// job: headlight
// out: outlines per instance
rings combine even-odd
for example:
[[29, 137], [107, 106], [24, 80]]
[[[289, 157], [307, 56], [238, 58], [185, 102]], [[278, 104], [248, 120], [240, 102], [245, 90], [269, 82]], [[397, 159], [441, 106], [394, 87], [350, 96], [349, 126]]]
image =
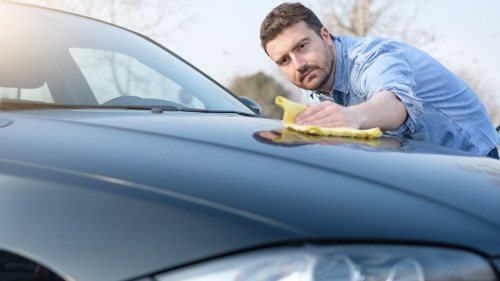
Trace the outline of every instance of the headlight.
[[156, 280], [161, 281], [247, 281], [251, 280], [274, 281], [403, 281], [422, 281], [426, 280], [439, 281], [461, 280], [490, 281], [497, 280], [496, 274], [486, 260], [478, 255], [465, 251], [442, 248], [410, 246], [357, 245], [324, 247], [320, 246], [311, 246], [296, 248], [286, 248], [262, 250], [223, 258], [159, 275]]

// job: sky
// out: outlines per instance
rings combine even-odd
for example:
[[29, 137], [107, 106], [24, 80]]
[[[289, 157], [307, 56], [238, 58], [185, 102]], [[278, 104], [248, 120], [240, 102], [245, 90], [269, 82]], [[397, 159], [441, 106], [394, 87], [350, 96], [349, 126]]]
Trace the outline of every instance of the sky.
[[[270, 10], [284, 1], [281, 0], [178, 0], [183, 8], [165, 16], [172, 22], [184, 21], [183, 29], [174, 29], [165, 25], [168, 37], [151, 37], [173, 51], [225, 86], [236, 76], [251, 75], [261, 71], [276, 78], [290, 88], [294, 88], [280, 72], [276, 65], [270, 60], [260, 46], [259, 34], [260, 24]], [[415, 5], [420, 7], [418, 16], [412, 24], [417, 28], [431, 31], [435, 36], [435, 41], [424, 49], [452, 70], [460, 69], [470, 71], [480, 82], [499, 102], [486, 105], [500, 109], [500, 79], [496, 66], [500, 65], [500, 20], [498, 15], [500, 11], [500, 0], [395, 0], [402, 13], [414, 11]], [[309, 7], [319, 15], [322, 8], [316, 0], [302, 0], [302, 3]]]
[[268, 12], [284, 1], [270, 0], [206, 0], [204, 1], [195, 1], [196, 5], [188, 6], [195, 20], [186, 27], [186, 32], [176, 34], [168, 41], [172, 43], [168, 47], [223, 84], [232, 79], [236, 75], [246, 75], [255, 73], [261, 70], [271, 74], [278, 71], [273, 62], [269, 59], [260, 46], [259, 34], [260, 24]]
[[[284, 1], [275, 0], [201, 0], [192, 2], [197, 4], [186, 6], [195, 20], [189, 23], [184, 32], [174, 34], [166, 46], [226, 86], [235, 75], [250, 75], [260, 71], [279, 77], [279, 68], [269, 59], [260, 46], [259, 33], [260, 24], [270, 10]], [[449, 68], [458, 68], [470, 70], [500, 99], [500, 78], [496, 66], [500, 64], [500, 20], [498, 15], [500, 11], [500, 0], [433, 0], [427, 1], [395, 0], [403, 2], [402, 7], [404, 13], [405, 3], [418, 3], [420, 10], [414, 24], [422, 29], [431, 30], [435, 37], [434, 43], [428, 46], [429, 52]], [[321, 9], [313, 0], [301, 2], [317, 12]], [[407, 9], [414, 9], [409, 4]]]

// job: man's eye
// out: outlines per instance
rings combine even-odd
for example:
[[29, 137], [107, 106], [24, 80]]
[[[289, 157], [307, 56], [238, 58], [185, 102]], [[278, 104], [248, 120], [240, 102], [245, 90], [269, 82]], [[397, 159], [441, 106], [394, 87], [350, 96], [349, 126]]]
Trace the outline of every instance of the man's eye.
[[280, 61], [280, 65], [284, 65], [288, 62], [288, 58], [284, 58]]

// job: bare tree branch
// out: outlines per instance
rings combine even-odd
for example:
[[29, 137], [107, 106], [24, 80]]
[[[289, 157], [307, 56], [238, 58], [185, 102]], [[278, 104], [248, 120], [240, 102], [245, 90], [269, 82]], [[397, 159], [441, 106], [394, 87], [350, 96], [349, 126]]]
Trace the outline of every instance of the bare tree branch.
[[433, 38], [428, 31], [411, 29], [410, 26], [419, 11], [415, 10], [413, 14], [409, 11], [405, 10], [404, 16], [401, 12], [401, 2], [390, 0], [317, 0], [317, 2], [324, 11], [321, 15], [325, 26], [334, 34], [341, 34], [360, 37], [371, 36], [377, 36], [390, 37], [408, 42], [418, 46], [421, 46], [433, 40]]
[[[186, 19], [177, 23], [170, 27], [165, 26], [168, 19], [182, 8], [181, 4], [185, 6], [188, 2], [185, 0], [76, 0], [72, 1], [60, 0], [33, 0], [40, 4], [96, 18], [122, 26], [141, 33], [153, 38], [161, 38], [163, 42], [170, 35], [169, 31], [174, 30], [187, 23]], [[132, 82], [142, 81], [136, 74], [131, 72], [130, 68], [122, 66], [124, 60], [117, 60], [114, 55], [105, 56], [105, 60], [111, 72], [114, 84], [118, 93], [122, 95], [128, 95]], [[118, 68], [127, 70], [126, 75], [118, 77]], [[125, 64], [130, 64], [132, 60], [128, 60]]]
[[182, 11], [186, 11], [185, 7], [191, 3], [191, 0], [76, 0], [72, 1], [62, 0], [32, 0], [36, 3], [92, 17], [125, 27], [143, 34], [152, 38], [162, 39], [161, 41], [168, 41], [169, 36], [173, 31], [186, 27], [193, 18], [183, 15], [180, 17], [175, 17]]

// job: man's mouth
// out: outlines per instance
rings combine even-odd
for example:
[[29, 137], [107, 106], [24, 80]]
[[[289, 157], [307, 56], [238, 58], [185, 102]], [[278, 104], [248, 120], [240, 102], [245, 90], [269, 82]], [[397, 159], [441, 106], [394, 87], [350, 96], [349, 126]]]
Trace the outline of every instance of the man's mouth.
[[315, 69], [314, 68], [309, 70], [308, 70], [303, 77], [305, 78], [309, 76]]
[[315, 69], [316, 68], [310, 68], [303, 72], [301, 79], [301, 81], [303, 81], [309, 76], [310, 76]]

